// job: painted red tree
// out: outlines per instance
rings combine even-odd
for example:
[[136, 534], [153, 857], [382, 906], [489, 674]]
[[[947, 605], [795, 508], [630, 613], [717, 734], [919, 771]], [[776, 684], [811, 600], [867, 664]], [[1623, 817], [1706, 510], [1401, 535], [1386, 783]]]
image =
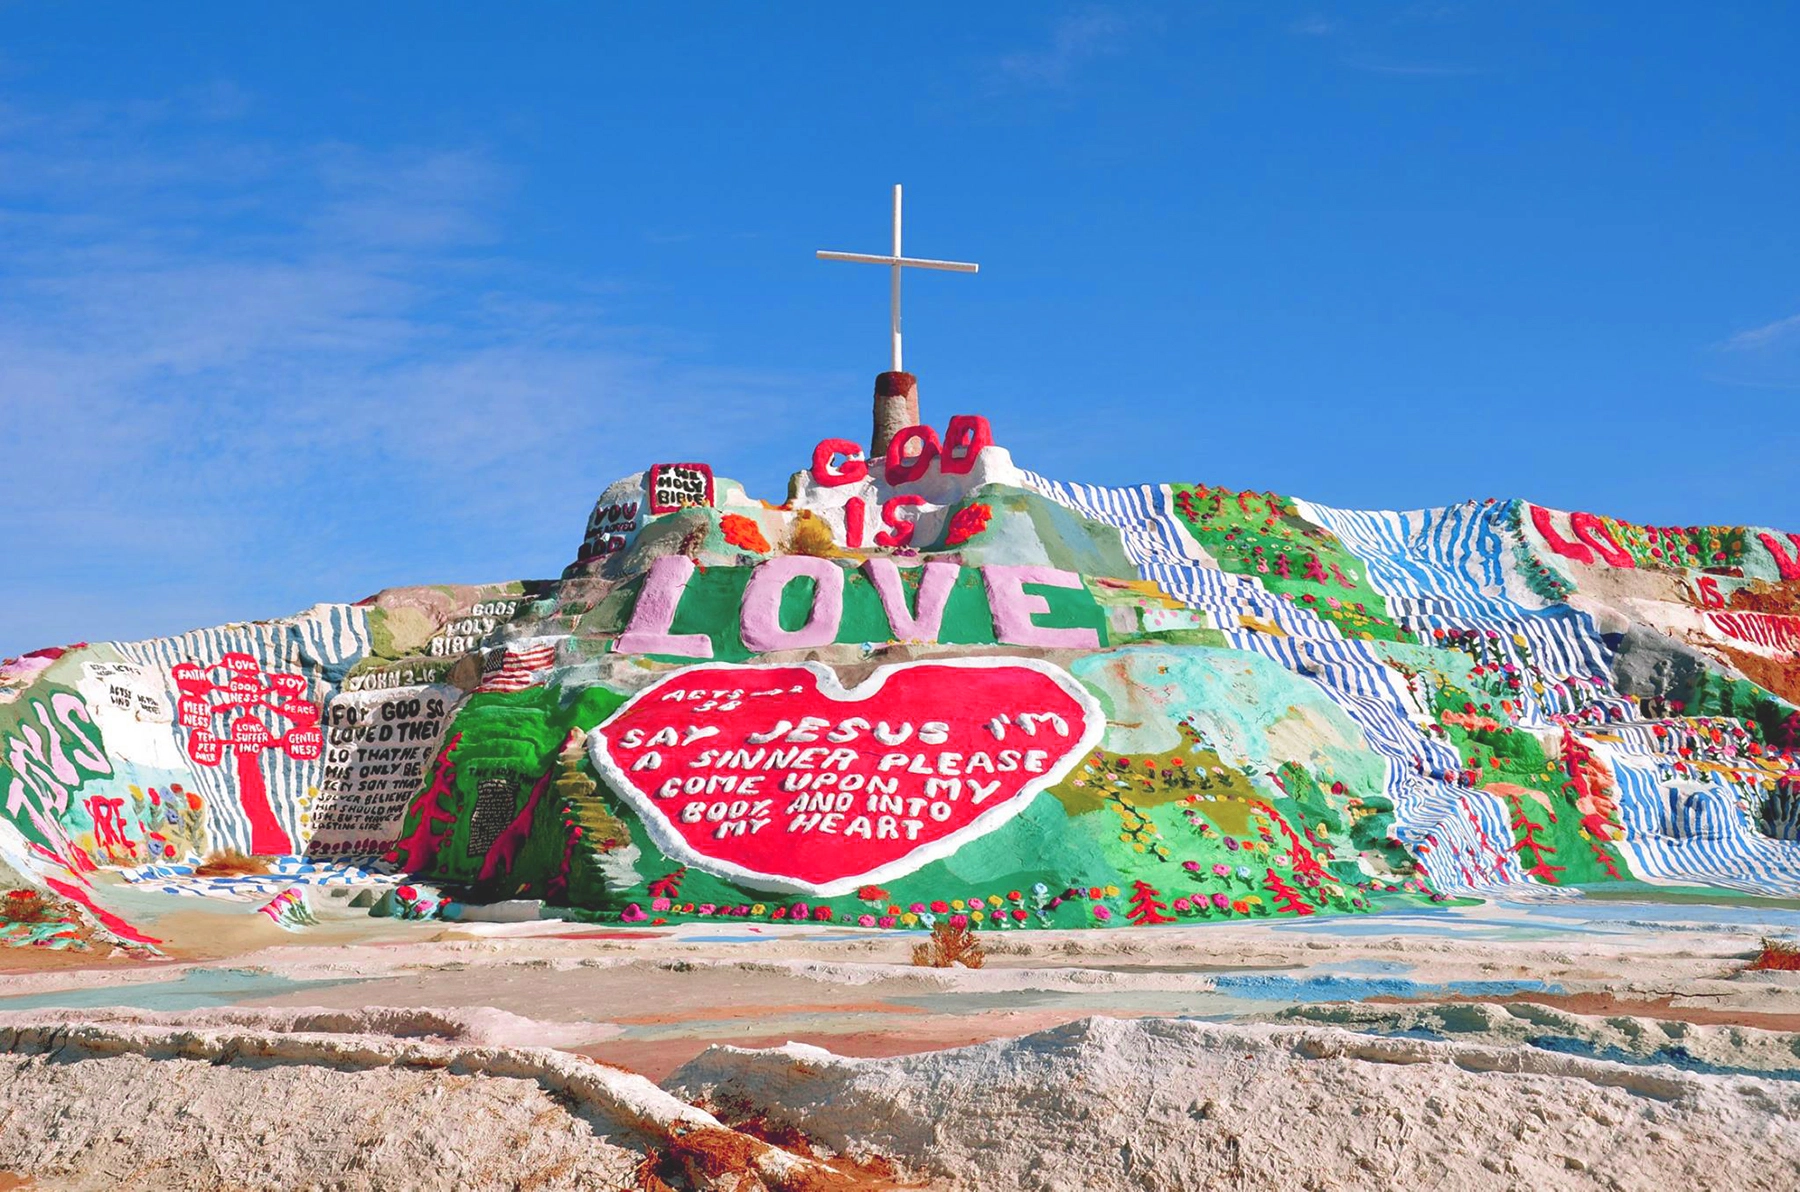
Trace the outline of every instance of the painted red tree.
[[1265, 888], [1271, 891], [1273, 897], [1281, 910], [1298, 915], [1309, 915], [1315, 913], [1313, 907], [1302, 899], [1299, 893], [1272, 868], [1266, 868]]
[[663, 897], [673, 899], [679, 897], [680, 885], [687, 871], [687, 866], [682, 866], [649, 884], [648, 891], [652, 897]]
[[477, 876], [479, 881], [486, 882], [510, 875], [515, 867], [518, 855], [530, 837], [539, 804], [554, 777], [555, 767], [553, 763], [534, 783], [525, 804], [497, 837], [485, 856]]
[[[1532, 865], [1524, 870], [1527, 875], [1549, 884], [1559, 884], [1556, 874], [1563, 872], [1566, 867], [1550, 864], [1545, 858], [1545, 854], [1554, 855], [1557, 851], [1554, 845], [1540, 839], [1537, 834], [1545, 828], [1547, 824], [1532, 819], [1526, 810], [1524, 802], [1518, 795], [1507, 794], [1506, 798], [1512, 807], [1513, 815], [1511, 826], [1518, 835], [1514, 850], [1522, 855], [1529, 852]], [[1554, 812], [1546, 810], [1550, 822], [1556, 821]]]
[[1295, 830], [1281, 813], [1268, 803], [1258, 800], [1253, 805], [1254, 809], [1268, 816], [1288, 841], [1293, 871], [1300, 876], [1328, 880], [1331, 876], [1318, 861], [1304, 839]]
[[409, 815], [416, 812], [419, 818], [412, 832], [398, 841], [393, 849], [384, 854], [384, 858], [405, 872], [420, 872], [430, 865], [453, 830], [457, 820], [455, 779], [457, 766], [452, 757], [462, 741], [462, 732], [456, 732], [450, 736], [434, 761], [431, 781], [414, 799], [408, 810]]
[[295, 761], [315, 761], [324, 754], [319, 707], [304, 698], [308, 683], [302, 674], [264, 672], [254, 656], [228, 651], [214, 666], [192, 661], [177, 664], [170, 673], [179, 692], [178, 723], [188, 731], [187, 753], [196, 764], [211, 767], [221, 766], [228, 750], [236, 768], [240, 803], [251, 825], [250, 852], [261, 857], [293, 853], [293, 842], [275, 814], [262, 772], [261, 755], [266, 749], [277, 749]]
[[1160, 891], [1141, 880], [1136, 880], [1127, 916], [1133, 924], [1141, 926], [1175, 921], [1172, 917], [1162, 914], [1167, 908], [1166, 904], [1157, 900]]

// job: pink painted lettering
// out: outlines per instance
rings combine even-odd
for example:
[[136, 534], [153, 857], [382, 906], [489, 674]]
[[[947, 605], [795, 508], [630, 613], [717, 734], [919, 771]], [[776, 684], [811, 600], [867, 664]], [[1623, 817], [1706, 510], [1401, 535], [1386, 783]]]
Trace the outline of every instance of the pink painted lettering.
[[671, 634], [671, 630], [679, 602], [695, 570], [695, 561], [684, 555], [668, 555], [653, 562], [638, 596], [630, 623], [617, 640], [616, 648], [619, 653], [657, 654], [697, 658], [712, 658], [712, 643], [706, 634]]
[[893, 560], [881, 556], [864, 561], [862, 568], [878, 595], [891, 626], [893, 637], [897, 641], [937, 642], [948, 600], [960, 570], [957, 564], [938, 561], [927, 562], [923, 567], [916, 600], [917, 612], [909, 610], [899, 568]]
[[[815, 648], [835, 642], [843, 616], [844, 571], [831, 560], [807, 556], [784, 556], [758, 565], [745, 589], [741, 611], [741, 637], [746, 648], [755, 652]], [[814, 579], [812, 606], [805, 624], [794, 631], [782, 628], [779, 615], [782, 596], [788, 584], [802, 578]]]
[[1098, 632], [1091, 628], [1050, 628], [1037, 625], [1032, 618], [1050, 612], [1045, 596], [1025, 592], [1024, 585], [1029, 584], [1079, 590], [1083, 588], [1082, 580], [1073, 572], [1035, 565], [988, 565], [982, 569], [997, 639], [1004, 644], [1049, 648], [1092, 649], [1099, 647]]

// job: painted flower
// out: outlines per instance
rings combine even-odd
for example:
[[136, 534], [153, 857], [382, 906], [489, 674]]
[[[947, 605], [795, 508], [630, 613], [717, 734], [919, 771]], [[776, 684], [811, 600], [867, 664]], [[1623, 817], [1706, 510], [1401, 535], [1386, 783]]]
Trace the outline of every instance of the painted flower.
[[864, 885], [858, 889], [856, 895], [859, 900], [866, 902], [885, 902], [889, 896], [887, 891], [876, 885]]
[[965, 929], [968, 925], [970, 919], [964, 914], [959, 913], [951, 915], [949, 922], [950, 927], [957, 930]]
[[894, 927], [897, 921], [897, 917], [892, 915], [883, 916], [877, 921], [877, 925], [881, 928], [886, 929]]
[[714, 904], [706, 903], [702, 903], [697, 906], [696, 910], [699, 915], [714, 915], [718, 908]]
[[1097, 904], [1092, 908], [1094, 917], [1101, 921], [1108, 921], [1112, 916], [1111, 910], [1103, 904]]
[[1227, 877], [1231, 872], [1231, 867], [1223, 863], [1215, 863], [1212, 867], [1212, 871], [1216, 877]]
[[927, 929], [934, 928], [936, 920], [936, 915], [929, 913], [918, 915], [918, 922]]
[[1234, 912], [1240, 914], [1247, 914], [1250, 909], [1250, 902], [1240, 899], [1232, 902], [1231, 907]]
[[900, 922], [905, 926], [910, 927], [916, 924], [920, 920], [920, 916], [912, 912], [908, 912], [900, 916]]
[[933, 900], [930, 905], [930, 911], [936, 914], [942, 914], [947, 913], [950, 909], [949, 905], [941, 900]]
[[952, 516], [948, 525], [945, 541], [946, 546], [955, 547], [986, 530], [992, 515], [992, 509], [988, 504], [977, 502], [969, 505]]
[[657, 897], [652, 900], [650, 909], [655, 912], [666, 912], [670, 910], [671, 906], [671, 901], [665, 897]]
[[1189, 899], [1185, 897], [1177, 897], [1173, 903], [1173, 908], [1179, 913], [1189, 913], [1191, 909], [1192, 905]]
[[813, 908], [812, 917], [815, 921], [831, 921], [833, 918], [833, 910], [830, 906], [821, 905]]
[[1199, 861], [1189, 860], [1182, 863], [1182, 868], [1191, 873], [1197, 873], [1202, 869]]
[[720, 527], [727, 542], [740, 548], [758, 553], [767, 553], [770, 549], [770, 545], [758, 525], [753, 519], [737, 514], [726, 514], [721, 518]]
[[1013, 919], [1017, 922], [1022, 923], [1027, 920], [1027, 912], [1023, 909], [1014, 909], [1011, 913]]
[[767, 909], [765, 905], [760, 903], [751, 905], [750, 914], [760, 917], [766, 913]]
[[981, 911], [972, 911], [969, 917], [973, 923], [978, 924], [984, 921], [986, 917], [985, 913]]
[[955, 899], [951, 901], [951, 908], [956, 911], [962, 911], [965, 907], [965, 902], [961, 899]]
[[1230, 899], [1225, 893], [1214, 893], [1211, 899], [1213, 905], [1221, 909], [1229, 908], [1230, 903]]
[[1109, 885], [1105, 887], [1105, 893], [1107, 897], [1117, 897], [1120, 893], [1120, 889], [1115, 885]]
[[418, 898], [418, 891], [413, 887], [409, 885], [403, 885], [396, 888], [394, 892], [397, 898], [404, 900], [410, 901]]
[[641, 922], [649, 917], [639, 904], [631, 903], [621, 911], [620, 918], [622, 922]]

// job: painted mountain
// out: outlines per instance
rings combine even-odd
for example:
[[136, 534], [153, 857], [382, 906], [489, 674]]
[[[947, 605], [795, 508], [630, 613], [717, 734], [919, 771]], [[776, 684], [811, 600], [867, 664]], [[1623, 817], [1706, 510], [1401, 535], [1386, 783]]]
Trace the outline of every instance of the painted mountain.
[[607, 487], [560, 579], [392, 590], [270, 622], [226, 625], [153, 641], [86, 643], [9, 660], [0, 671], [0, 862], [18, 882], [89, 906], [115, 934], [134, 930], [103, 905], [120, 882], [182, 893], [201, 859], [237, 853], [266, 858], [280, 881], [336, 872], [393, 873], [462, 903], [531, 898], [578, 916], [636, 923], [723, 917], [915, 930], [947, 917], [987, 931], [1365, 913], [1487, 894], [1639, 882], [1791, 897], [1800, 892], [1800, 537], [1759, 527], [1647, 526], [1504, 499], [1405, 513], [1338, 510], [1287, 496], [1183, 482], [1108, 489], [1050, 480], [1017, 467], [978, 417], [956, 417], [944, 432], [906, 428], [873, 460], [847, 439], [822, 442], [780, 505], [757, 499], [700, 463], [665, 463]]

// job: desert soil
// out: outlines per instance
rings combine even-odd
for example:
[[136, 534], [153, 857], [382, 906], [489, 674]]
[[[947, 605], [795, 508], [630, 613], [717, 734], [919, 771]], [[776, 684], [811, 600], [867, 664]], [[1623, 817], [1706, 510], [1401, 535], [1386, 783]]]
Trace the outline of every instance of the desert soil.
[[162, 921], [167, 959], [39, 963], [35, 948], [0, 951], [0, 1188], [1167, 1188], [1796, 1188], [1800, 1178], [1800, 974], [1746, 971], [1763, 937], [1800, 929], [1800, 911], [1740, 902], [1596, 902], [1566, 899], [1321, 924], [1251, 924], [995, 936], [982, 969], [912, 967], [910, 936], [812, 928], [688, 927], [637, 934], [551, 921], [507, 925], [402, 923], [342, 913], [298, 934], [246, 922], [242, 907], [188, 904]]

